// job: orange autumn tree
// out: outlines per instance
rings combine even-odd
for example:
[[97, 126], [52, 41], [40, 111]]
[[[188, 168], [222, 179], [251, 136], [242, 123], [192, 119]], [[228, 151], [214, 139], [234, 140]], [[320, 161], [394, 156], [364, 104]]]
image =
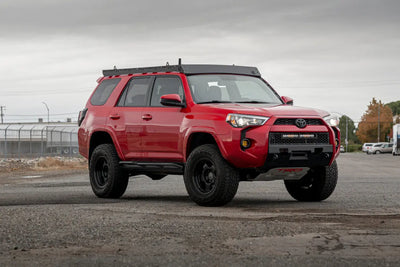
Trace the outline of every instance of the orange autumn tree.
[[[358, 126], [357, 136], [362, 143], [369, 142], [382, 142], [387, 141], [386, 138], [390, 131], [393, 123], [393, 118], [392, 111], [389, 107], [384, 105], [380, 100], [378, 102], [374, 97], [369, 105], [367, 110], [362, 117], [360, 122]], [[380, 128], [379, 135], [379, 141], [378, 138], [378, 127]]]

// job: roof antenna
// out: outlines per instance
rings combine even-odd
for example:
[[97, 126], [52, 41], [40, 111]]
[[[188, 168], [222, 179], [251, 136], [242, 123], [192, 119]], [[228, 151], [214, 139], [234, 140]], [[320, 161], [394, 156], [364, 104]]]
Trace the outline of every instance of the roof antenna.
[[166, 66], [169, 66], [169, 62], [166, 62]]
[[117, 68], [114, 64], [114, 70], [117, 70]]
[[182, 63], [182, 61], [180, 57], [178, 60], [178, 65], [181, 65]]

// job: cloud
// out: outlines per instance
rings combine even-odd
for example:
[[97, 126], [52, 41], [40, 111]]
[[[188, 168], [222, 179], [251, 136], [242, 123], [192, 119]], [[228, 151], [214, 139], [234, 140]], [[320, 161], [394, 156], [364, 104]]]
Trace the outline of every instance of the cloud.
[[[78, 111], [84, 104], [88, 94], [92, 91], [102, 70], [113, 66], [126, 67], [161, 65], [168, 61], [175, 64], [180, 56], [184, 63], [209, 63], [250, 65], [257, 66], [280, 94], [293, 96], [298, 105], [310, 106], [347, 113], [355, 122], [360, 118], [370, 100], [375, 97], [384, 101], [398, 100], [395, 93], [399, 83], [400, 35], [398, 28], [400, 24], [400, 2], [364, 0], [348, 1], [235, 1], [231, 0], [211, 1], [129, 1], [125, 0], [109, 1], [45, 1], [2, 0], [0, 4], [0, 49], [1, 53], [0, 72], [4, 74], [0, 78], [1, 104], [7, 106], [7, 112], [16, 114], [19, 108], [17, 99], [22, 96], [36, 96], [32, 101], [38, 102], [45, 97], [58, 113]], [[35, 109], [25, 105], [26, 112], [35, 113]]]

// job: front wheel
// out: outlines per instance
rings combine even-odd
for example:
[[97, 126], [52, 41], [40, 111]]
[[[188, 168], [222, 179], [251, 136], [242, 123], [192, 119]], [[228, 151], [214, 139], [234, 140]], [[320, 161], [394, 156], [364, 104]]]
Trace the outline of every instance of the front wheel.
[[103, 144], [96, 147], [93, 152], [90, 159], [89, 167], [90, 181], [92, 189], [96, 196], [103, 198], [117, 198], [121, 197], [124, 193], [127, 187], [129, 179], [129, 174], [120, 168], [119, 163], [119, 158], [115, 149], [112, 144]]
[[338, 170], [336, 161], [334, 161], [331, 166], [314, 168], [309, 171], [304, 177], [299, 180], [286, 180], [284, 181], [286, 189], [292, 197], [299, 201], [321, 201], [327, 199], [333, 192], [336, 186], [338, 177]]
[[204, 206], [221, 206], [231, 201], [235, 195], [237, 191], [239, 183], [239, 173], [226, 162], [215, 145], [210, 145], [208, 144], [197, 147], [190, 155], [187, 161], [184, 177], [185, 186], [190, 198], [199, 205]]

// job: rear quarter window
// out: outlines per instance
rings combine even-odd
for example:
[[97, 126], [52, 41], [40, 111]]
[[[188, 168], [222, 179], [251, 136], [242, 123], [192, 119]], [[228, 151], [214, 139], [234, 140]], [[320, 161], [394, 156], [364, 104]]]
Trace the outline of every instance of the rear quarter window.
[[92, 105], [99, 106], [104, 105], [110, 96], [113, 91], [120, 81], [122, 79], [118, 78], [116, 79], [111, 79], [103, 80], [98, 86], [91, 98], [90, 102]]

